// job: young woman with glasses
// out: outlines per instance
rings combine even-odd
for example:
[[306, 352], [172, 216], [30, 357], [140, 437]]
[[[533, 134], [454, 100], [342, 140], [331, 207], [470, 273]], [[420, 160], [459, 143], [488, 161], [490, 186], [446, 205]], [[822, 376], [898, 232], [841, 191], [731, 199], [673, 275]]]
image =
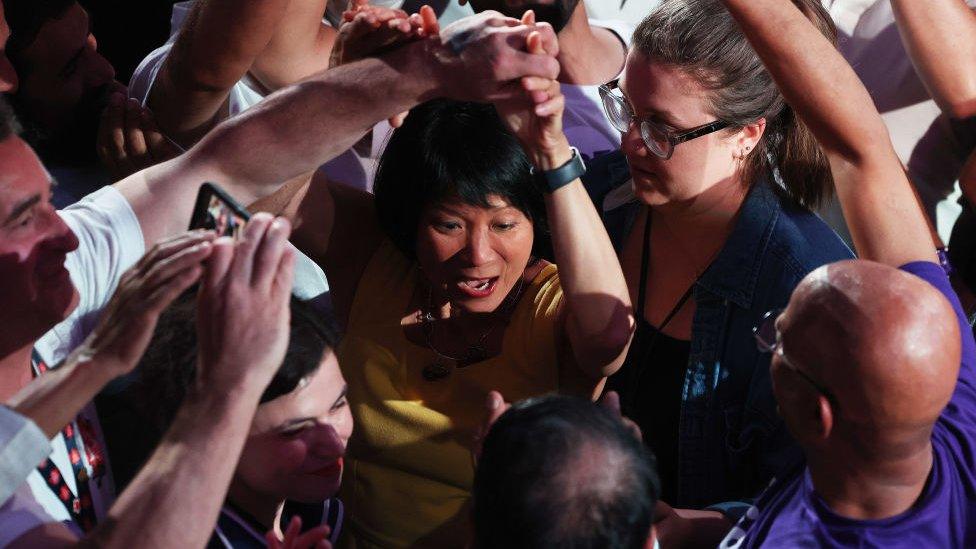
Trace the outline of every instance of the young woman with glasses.
[[[658, 458], [663, 487], [662, 500], [675, 507], [716, 509], [731, 519], [748, 507], [739, 501], [754, 497], [781, 464], [798, 452], [777, 416], [768, 373], [769, 355], [757, 350], [751, 331], [766, 311], [786, 304], [793, 288], [808, 272], [825, 263], [851, 257], [850, 249], [809, 209], [833, 192], [829, 166], [808, 129], [796, 119], [769, 75], [724, 6], [717, 0], [665, 0], [637, 29], [622, 77], [600, 89], [607, 116], [623, 134], [622, 151], [592, 163], [586, 184], [599, 205], [618, 252], [638, 318], [638, 328], [623, 368], [608, 381], [608, 388], [620, 392], [624, 413], [636, 421]], [[829, 17], [815, 0], [795, 0], [826, 35], [834, 35]], [[729, 524], [716, 512], [716, 528], [728, 528]], [[661, 540], [669, 536], [671, 522], [662, 524]], [[682, 514], [663, 507], [664, 517]]]

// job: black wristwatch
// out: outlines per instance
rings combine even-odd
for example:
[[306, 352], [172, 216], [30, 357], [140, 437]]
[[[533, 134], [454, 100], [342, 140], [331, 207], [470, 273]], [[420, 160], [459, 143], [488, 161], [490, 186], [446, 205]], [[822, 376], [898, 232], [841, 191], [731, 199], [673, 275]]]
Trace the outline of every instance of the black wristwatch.
[[586, 171], [586, 167], [580, 154], [577, 148], [571, 146], [572, 155], [571, 159], [561, 166], [551, 170], [537, 170], [534, 168], [530, 168], [530, 172], [534, 177], [540, 189], [547, 193], [551, 193], [581, 177]]

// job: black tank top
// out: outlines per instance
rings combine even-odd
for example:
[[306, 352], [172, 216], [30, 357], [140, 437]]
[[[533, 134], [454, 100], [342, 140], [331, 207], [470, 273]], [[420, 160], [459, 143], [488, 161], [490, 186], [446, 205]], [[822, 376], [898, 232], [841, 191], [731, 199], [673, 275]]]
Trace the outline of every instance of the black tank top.
[[662, 322], [660, 331], [644, 319], [645, 292], [648, 264], [648, 251], [651, 219], [649, 211], [644, 230], [640, 278], [636, 308], [637, 324], [635, 334], [623, 366], [608, 380], [607, 389], [617, 391], [620, 396], [622, 413], [640, 426], [645, 444], [655, 453], [662, 489], [661, 500], [672, 503], [677, 501], [678, 444], [681, 405], [691, 341], [675, 339], [661, 332], [692, 296], [693, 285], [685, 292]]

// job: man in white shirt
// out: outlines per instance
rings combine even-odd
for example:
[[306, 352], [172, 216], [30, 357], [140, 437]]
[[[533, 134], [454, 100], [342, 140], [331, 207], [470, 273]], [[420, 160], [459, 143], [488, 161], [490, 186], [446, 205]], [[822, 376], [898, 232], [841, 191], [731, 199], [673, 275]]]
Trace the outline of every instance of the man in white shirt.
[[[956, 178], [972, 146], [956, 130], [953, 123], [940, 110], [923, 85], [901, 40], [889, 0], [821, 0], [834, 20], [839, 32], [838, 47], [865, 85], [888, 128], [895, 150], [907, 168], [923, 203], [924, 209], [944, 242], [948, 242], [951, 229], [960, 213], [958, 184]], [[850, 243], [850, 236], [836, 201], [822, 212], [826, 221]], [[966, 0], [970, 7], [976, 7], [976, 0]]]
[[[508, 84], [530, 74], [554, 79], [559, 65], [550, 55], [525, 53], [525, 42], [530, 32], [542, 32], [544, 42], [552, 46], [555, 38], [550, 29], [542, 27], [492, 25], [497, 17], [487, 14], [462, 21], [442, 33], [441, 41], [409, 43], [384, 54], [381, 58], [367, 58], [329, 71], [277, 94], [258, 109], [218, 127], [182, 156], [142, 171], [97, 192], [67, 210], [56, 213], [49, 201], [51, 179], [29, 147], [16, 136], [0, 135], [0, 286], [5, 290], [0, 299], [0, 398], [5, 399], [30, 382], [33, 366], [57, 364], [85, 338], [124, 272], [153, 242], [185, 231], [200, 183], [215, 180], [239, 201], [249, 203], [276, 190], [283, 182], [314, 169], [324, 161], [349, 148], [366, 129], [429, 98], [444, 96], [460, 100], [477, 100], [506, 93], [523, 94]], [[99, 440], [95, 419], [82, 417], [70, 434], [64, 432], [62, 449], [55, 440], [55, 465], [59, 482], [48, 482], [50, 475], [40, 479], [42, 492], [58, 488], [53, 501], [32, 493], [56, 523], [59, 513], [70, 515], [71, 500], [85, 506], [85, 496], [63, 471], [75, 471], [75, 480], [97, 477], [97, 461], [104, 461], [88, 442]], [[110, 479], [103, 475], [90, 495], [96, 515], [111, 503]], [[461, 71], [470, 77], [462, 81], [455, 76]]]

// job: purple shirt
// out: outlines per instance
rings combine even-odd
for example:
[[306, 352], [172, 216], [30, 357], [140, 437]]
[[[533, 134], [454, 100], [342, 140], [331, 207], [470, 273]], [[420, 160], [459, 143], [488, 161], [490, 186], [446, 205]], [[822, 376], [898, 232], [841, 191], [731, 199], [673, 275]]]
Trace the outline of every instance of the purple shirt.
[[772, 483], [720, 544], [720, 548], [778, 547], [976, 547], [976, 384], [976, 343], [959, 301], [940, 265], [928, 262], [913, 262], [900, 268], [929, 282], [945, 295], [956, 312], [962, 336], [961, 365], [957, 385], [949, 403], [934, 426], [932, 435], [933, 465], [928, 481], [916, 505], [904, 513], [881, 520], [853, 520], [834, 514], [815, 492], [806, 464], [800, 463]]

